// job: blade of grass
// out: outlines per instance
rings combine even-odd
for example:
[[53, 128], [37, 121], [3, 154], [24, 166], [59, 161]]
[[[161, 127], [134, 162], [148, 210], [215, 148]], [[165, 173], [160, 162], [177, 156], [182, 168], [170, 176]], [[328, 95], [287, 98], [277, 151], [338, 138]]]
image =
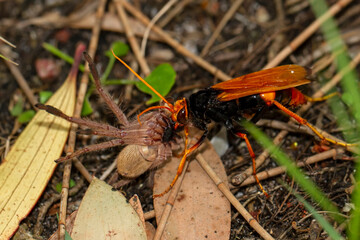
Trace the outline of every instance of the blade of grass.
[[[359, 78], [355, 72], [356, 71], [350, 71], [345, 74], [341, 82], [344, 91], [342, 99], [348, 106], [351, 109], [352, 117], [356, 120], [355, 127], [350, 128], [352, 133], [350, 136], [344, 131], [344, 135], [347, 141], [351, 140], [353, 136], [360, 136], [360, 108], [359, 104], [360, 98], [360, 93], [358, 83]], [[346, 46], [340, 36], [339, 31], [334, 20], [332, 18], [326, 21], [325, 21], [321, 28], [335, 58], [336, 64], [339, 72], [347, 68], [350, 62], [350, 58], [346, 51]], [[356, 181], [356, 185], [352, 195], [352, 201], [355, 206], [353, 212], [352, 211], [348, 231], [349, 239], [360, 239], [360, 192], [359, 188], [360, 178], [360, 160], [359, 156], [356, 156], [357, 159], [356, 164], [356, 172], [355, 177]], [[331, 105], [333, 111], [337, 118], [338, 125], [344, 129], [347, 129], [351, 123], [349, 121], [350, 117], [346, 113], [341, 106], [334, 101]], [[314, 0], [309, 2], [313, 10], [317, 17], [324, 13], [327, 9], [325, 0]]]
[[[278, 164], [286, 167], [288, 175], [295, 179], [299, 186], [309, 194], [313, 200], [317, 202], [321, 207], [323, 209], [332, 212], [339, 213], [339, 210], [337, 208], [314, 183], [305, 176], [300, 169], [297, 168], [295, 164], [280, 148], [273, 144], [271, 140], [258, 128], [253, 124], [244, 120], [241, 124], [242, 124], [249, 133], [265, 148], [266, 148]], [[338, 222], [345, 221], [342, 217], [337, 214], [332, 214], [332, 217]]]
[[[52, 45], [47, 43], [43, 43], [42, 47], [54, 55], [58, 57], [66, 62], [70, 64], [73, 64], [74, 60], [74, 58], [61, 51], [61, 50]], [[82, 72], [84, 72], [84, 65], [82, 64], [79, 65], [79, 70]]]

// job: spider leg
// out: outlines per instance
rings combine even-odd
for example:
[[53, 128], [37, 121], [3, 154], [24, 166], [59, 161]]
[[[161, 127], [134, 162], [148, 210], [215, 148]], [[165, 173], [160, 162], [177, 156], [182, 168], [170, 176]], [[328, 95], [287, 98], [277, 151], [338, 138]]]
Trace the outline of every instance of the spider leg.
[[112, 139], [112, 140], [96, 144], [90, 145], [88, 146], [78, 150], [64, 157], [62, 157], [54, 161], [57, 163], [63, 162], [71, 159], [77, 157], [86, 153], [95, 151], [102, 150], [113, 147], [121, 145], [125, 144], [123, 143], [125, 142], [121, 139]]
[[117, 104], [115, 104], [109, 95], [101, 86], [100, 78], [97, 71], [94, 63], [91, 57], [85, 52], [83, 54], [85, 58], [89, 65], [90, 70], [94, 79], [95, 86], [99, 94], [115, 115], [117, 118], [120, 124], [127, 126], [129, 123], [125, 115], [122, 110], [121, 110]]
[[52, 106], [38, 103], [35, 106], [40, 109], [45, 110], [49, 113], [62, 118], [72, 123], [75, 123], [82, 127], [87, 127], [91, 129], [91, 133], [102, 136], [106, 136], [119, 138], [123, 137], [124, 133], [123, 130], [117, 128], [107, 124], [99, 123], [94, 121], [68, 116], [58, 109]]

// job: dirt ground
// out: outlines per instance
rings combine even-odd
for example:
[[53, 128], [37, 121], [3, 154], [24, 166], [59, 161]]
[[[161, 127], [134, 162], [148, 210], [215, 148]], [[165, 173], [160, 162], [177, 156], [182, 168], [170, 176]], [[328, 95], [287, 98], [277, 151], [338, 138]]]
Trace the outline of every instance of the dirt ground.
[[[44, 90], [56, 91], [68, 74], [71, 66], [42, 48], [43, 42], [50, 43], [72, 57], [78, 42], [90, 43], [92, 23], [74, 24], [90, 15], [94, 16], [97, 8], [92, 1], [26, 1], [0, 1], [0, 35], [15, 45], [6, 55], [18, 64], [18, 68], [35, 96]], [[245, 0], [223, 28], [213, 44], [202, 58], [230, 76], [235, 77], [260, 70], [316, 19], [307, 1], [253, 1]], [[271, 197], [268, 201], [255, 184], [242, 187], [230, 185], [231, 191], [268, 232], [277, 239], [326, 239], [327, 235], [309, 214], [301, 203], [281, 185], [280, 180], [284, 181], [310, 201], [307, 195], [285, 174], [260, 181]], [[174, 4], [180, 11], [171, 18], [169, 9], [157, 24], [174, 39], [191, 52], [200, 55], [211, 36], [228, 10], [236, 1], [203, 0], [199, 1], [183, 1], [184, 6], [180, 8], [180, 1]], [[192, 93], [221, 81], [218, 77], [201, 67], [193, 60], [184, 55], [182, 51], [171, 46], [162, 39], [150, 35], [145, 52], [145, 58], [151, 69], [163, 62], [171, 63], [176, 72], [176, 82], [168, 96], [172, 98], [189, 97]], [[336, 158], [305, 166], [303, 170], [336, 205], [341, 210], [352, 201], [348, 190], [352, 185], [351, 179], [354, 168], [354, 163], [343, 159], [352, 159], [351, 153], [346, 152]], [[20, 97], [24, 99], [23, 110], [31, 110], [32, 106], [6, 64], [2, 61], [0, 68], [0, 151], [2, 160], [9, 146], [14, 143], [26, 124], [18, 124], [10, 112]], [[63, 164], [59, 164], [42, 196], [27, 218], [22, 221], [21, 230], [38, 239], [47, 239], [56, 231], [58, 222], [56, 214], [59, 207], [59, 194], [55, 189], [56, 184], [62, 182]], [[321, 32], [317, 31], [278, 65], [292, 63], [311, 68], [325, 63], [330, 56]], [[138, 194], [145, 212], [153, 210], [152, 195], [153, 171], [149, 171], [124, 185], [125, 180], [113, 170], [105, 181], [129, 196]], [[359, 50], [360, 12], [360, 2], [353, 1], [336, 15], [338, 26], [350, 53], [355, 55]], [[137, 89], [120, 85], [110, 85], [105, 87], [121, 106], [125, 113], [132, 119], [142, 110], [147, 109], [145, 103], [150, 97]], [[322, 150], [315, 137], [299, 132], [290, 132], [283, 141], [281, 147], [294, 160], [300, 162]], [[229, 136], [230, 143], [221, 156], [230, 183], [233, 177], [251, 166], [251, 159], [245, 144]], [[326, 101], [314, 105], [303, 115], [309, 122], [338, 137], [343, 138]], [[107, 170], [121, 148], [113, 149], [82, 155], [79, 159], [92, 175], [99, 177]], [[101, 31], [94, 61], [99, 71], [104, 72], [108, 59], [104, 54], [115, 40], [130, 44], [123, 30], [105, 29]], [[232, 207], [230, 239], [261, 239], [258, 235], [236, 210]], [[88, 185], [74, 166], [70, 177], [78, 184], [68, 201], [68, 214], [77, 209]], [[88, 118], [117, 126], [116, 120], [94, 93], [89, 99], [94, 111]], [[320, 81], [333, 77], [335, 62], [329, 62], [327, 68], [314, 78], [312, 83], [300, 89], [309, 96], [322, 86]], [[152, 20], [167, 1], [150, 1], [134, 0], [133, 5]], [[127, 79], [132, 75], [117, 62], [110, 75], [110, 79]], [[96, 136], [77, 135], [76, 149], [99, 141]], [[287, 122], [287, 117], [276, 110], [263, 114], [262, 118]], [[263, 126], [263, 130], [271, 139], [281, 131], [275, 127]], [[268, 170], [278, 166], [270, 157], [257, 171]], [[250, 141], [257, 157], [264, 151], [251, 136]], [[105, 12], [117, 16], [113, 1], [108, 1]], [[41, 77], [39, 72], [49, 64], [56, 69]], [[123, 59], [128, 62], [136, 62], [130, 46], [130, 51]], [[221, 128], [215, 125], [209, 134], [211, 138], [217, 135]], [[37, 68], [36, 63], [44, 59], [50, 61]], [[332, 0], [327, 3], [332, 6], [337, 2]], [[0, 44], [2, 54], [6, 44]], [[43, 206], [52, 201], [48, 209]], [[16, 239], [26, 239], [17, 234]], [[137, 36], [138, 44], [143, 36]], [[330, 144], [327, 148], [338, 148]], [[155, 219], [149, 221], [156, 225]], [[136, 71], [141, 73], [140, 69], [135, 67]], [[345, 237], [346, 231], [340, 231]], [[45, 211], [44, 217], [39, 216]]]

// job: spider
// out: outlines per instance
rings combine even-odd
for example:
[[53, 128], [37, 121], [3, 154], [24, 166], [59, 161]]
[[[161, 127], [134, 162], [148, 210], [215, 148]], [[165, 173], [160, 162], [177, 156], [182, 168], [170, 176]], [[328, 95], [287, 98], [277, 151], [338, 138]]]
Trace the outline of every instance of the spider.
[[66, 161], [82, 155], [86, 153], [105, 149], [121, 145], [131, 145], [146, 146], [146, 152], [142, 148], [138, 148], [144, 159], [152, 162], [149, 168], [155, 168], [171, 156], [174, 144], [179, 138], [174, 128], [175, 124], [173, 120], [169, 117], [163, 109], [146, 113], [142, 115], [137, 119], [129, 121], [123, 112], [115, 102], [111, 98], [109, 94], [102, 88], [99, 76], [94, 63], [90, 56], [84, 51], [84, 57], [88, 63], [92, 75], [93, 75], [95, 86], [100, 96], [115, 115], [121, 126], [118, 128], [107, 124], [96, 122], [91, 120], [73, 117], [66, 115], [60, 110], [52, 106], [38, 103], [36, 107], [56, 116], [64, 119], [72, 123], [78, 124], [80, 128], [85, 129], [85, 133], [112, 138], [111, 140], [87, 146], [59, 159], [55, 160], [57, 163]]

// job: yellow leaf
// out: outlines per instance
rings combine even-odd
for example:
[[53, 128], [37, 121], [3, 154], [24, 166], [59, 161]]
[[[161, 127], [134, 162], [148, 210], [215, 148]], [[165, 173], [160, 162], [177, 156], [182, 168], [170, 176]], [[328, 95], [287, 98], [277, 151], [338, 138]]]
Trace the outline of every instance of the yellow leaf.
[[[60, 157], [67, 139], [70, 127], [70, 123], [58, 117], [56, 117], [44, 111], [39, 111], [34, 117], [21, 134], [0, 166], [0, 239], [7, 239], [11, 237], [18, 227], [21, 220], [27, 216], [37, 202], [51, 177], [56, 167], [54, 160]], [[77, 70], [73, 68], [65, 82], [47, 103], [61, 110], [68, 115], [72, 115], [75, 107], [76, 83], [76, 78]]]

